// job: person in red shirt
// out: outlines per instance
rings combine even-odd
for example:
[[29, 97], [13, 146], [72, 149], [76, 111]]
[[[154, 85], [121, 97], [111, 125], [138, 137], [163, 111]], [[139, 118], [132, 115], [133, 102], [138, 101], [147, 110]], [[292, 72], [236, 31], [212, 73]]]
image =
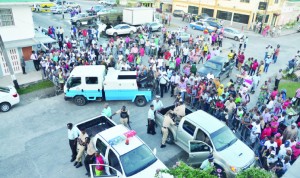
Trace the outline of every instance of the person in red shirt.
[[270, 137], [272, 132], [272, 130], [269, 123], [267, 123], [265, 128], [263, 130], [260, 137], [261, 140], [267, 138], [265, 137]]
[[278, 44], [276, 49], [273, 55], [273, 59], [275, 65], [276, 62], [280, 51], [280, 45]]
[[219, 99], [217, 99], [216, 105], [216, 109], [219, 109], [217, 110], [222, 109], [224, 108], [224, 103]]
[[165, 60], [169, 60], [171, 56], [171, 54], [168, 49], [164, 54], [164, 58]]
[[238, 56], [238, 70], [241, 71], [241, 68], [243, 64], [245, 59], [244, 52], [241, 52]]
[[[281, 134], [280, 133], [275, 134], [275, 141], [277, 143], [277, 149], [279, 149], [282, 144]], [[278, 151], [279, 151], [279, 150]]]
[[251, 64], [249, 73], [247, 73], [251, 76], [253, 76], [255, 74], [256, 70], [257, 69], [259, 64], [258, 65], [257, 59], [255, 59], [252, 64]]
[[297, 142], [296, 145], [294, 145], [291, 147], [292, 151], [291, 163], [295, 162], [295, 160], [299, 157], [300, 153], [300, 142]]
[[[101, 155], [100, 156], [98, 149], [95, 153], [95, 164], [96, 164], [95, 168], [95, 172], [96, 176], [101, 176], [104, 170], [104, 166], [103, 165], [104, 165], [104, 161]], [[100, 165], [101, 163], [102, 165]]]

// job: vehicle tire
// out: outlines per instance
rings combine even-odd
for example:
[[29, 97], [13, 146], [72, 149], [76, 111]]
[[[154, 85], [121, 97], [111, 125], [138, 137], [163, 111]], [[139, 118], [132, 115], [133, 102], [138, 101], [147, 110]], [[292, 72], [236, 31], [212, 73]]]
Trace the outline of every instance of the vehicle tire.
[[170, 144], [174, 144], [174, 138], [173, 134], [169, 129], [168, 134], [168, 136], [166, 142], [166, 143]]
[[115, 37], [118, 35], [115, 31], [113, 34], [114, 38]]
[[236, 35], [234, 38], [235, 41], [238, 41], [239, 39]]
[[[219, 178], [226, 178], [227, 176], [223, 168], [217, 164], [215, 164], [215, 169], [216, 167], [215, 172], [216, 170], [216, 176], [217, 174]], [[218, 174], [218, 169], [221, 169], [221, 173]]]
[[137, 96], [134, 102], [135, 102], [136, 106], [141, 107], [145, 106], [147, 103], [146, 98], [143, 96]]
[[134, 32], [132, 31], [130, 31], [130, 35], [133, 35]]
[[85, 105], [86, 103], [87, 102], [85, 97], [83, 96], [75, 96], [73, 100], [76, 105], [81, 106]]
[[156, 30], [159, 32], [161, 32], [161, 27], [160, 27]]
[[4, 112], [8, 112], [11, 108], [11, 107], [10, 103], [6, 102], [2, 103], [0, 105], [0, 111]]
[[76, 21], [76, 26], [79, 28], [81, 26], [81, 22], [80, 21]]
[[192, 27], [193, 30], [195, 30], [195, 27]]

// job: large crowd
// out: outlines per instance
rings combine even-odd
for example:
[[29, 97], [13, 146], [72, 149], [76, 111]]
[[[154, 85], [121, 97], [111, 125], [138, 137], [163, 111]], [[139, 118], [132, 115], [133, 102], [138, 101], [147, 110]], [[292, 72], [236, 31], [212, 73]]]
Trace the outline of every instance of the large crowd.
[[[228, 52], [228, 62], [234, 63], [238, 71], [238, 78], [242, 82], [235, 82], [232, 77], [228, 83], [222, 83], [219, 78], [210, 73], [205, 76], [200, 76], [197, 72], [197, 66], [222, 53], [222, 45], [223, 37], [222, 30], [210, 33], [204, 31], [204, 35], [191, 36], [187, 42], [183, 42], [179, 34], [180, 31], [186, 31], [182, 27], [175, 32], [170, 32], [165, 26], [159, 33], [154, 33], [151, 28], [141, 28], [137, 34], [124, 37], [112, 37], [105, 43], [100, 42], [100, 33], [92, 27], [85, 29], [79, 29], [72, 27], [70, 35], [65, 34], [62, 28], [49, 27], [48, 34], [58, 41], [58, 47], [49, 46], [49, 50], [45, 51], [33, 52], [40, 64], [35, 66], [37, 70], [42, 69], [44, 78], [48, 78], [58, 83], [62, 89], [73, 68], [80, 65], [103, 65], [121, 70], [130, 70], [137, 71], [137, 78], [140, 87], [150, 86], [154, 88], [156, 93], [162, 98], [169, 92], [171, 97], [175, 97], [175, 101], [182, 101], [187, 105], [196, 110], [203, 110], [213, 115], [224, 122], [238, 133], [253, 148], [257, 149], [257, 155], [260, 159], [262, 167], [268, 170], [274, 170], [280, 177], [300, 155], [300, 121], [299, 114], [292, 108], [300, 105], [300, 88], [296, 91], [294, 99], [287, 97], [286, 90], [278, 91], [278, 86], [283, 74], [279, 72], [275, 78], [275, 87], [271, 81], [260, 82], [260, 77], [266, 73], [271, 63], [276, 63], [280, 48], [278, 44], [275, 49], [271, 46], [266, 47], [265, 57], [262, 61], [251, 57], [246, 60], [245, 53], [248, 41], [247, 37], [240, 38], [238, 49], [233, 49]], [[247, 108], [250, 98], [255, 90], [260, 91], [259, 104], [252, 108]]]

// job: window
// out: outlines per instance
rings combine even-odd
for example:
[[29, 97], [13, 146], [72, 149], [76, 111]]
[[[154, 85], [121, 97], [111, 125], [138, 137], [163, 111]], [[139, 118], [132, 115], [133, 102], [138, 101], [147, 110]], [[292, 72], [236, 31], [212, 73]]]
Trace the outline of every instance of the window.
[[136, 79], [136, 75], [118, 75], [118, 79]]
[[105, 156], [105, 154], [107, 147], [100, 139], [97, 139], [96, 146], [96, 147], [100, 153], [104, 156]]
[[183, 124], [183, 129], [192, 136], [193, 136], [196, 128], [195, 126], [187, 121], [186, 120]]
[[221, 151], [233, 144], [238, 140], [231, 130], [226, 126], [224, 126], [224, 127], [214, 132], [210, 135], [215, 148], [217, 151]]
[[234, 22], [245, 23], [243, 24], [248, 24], [249, 19], [249, 15], [239, 14], [240, 13], [235, 13], [233, 19]]
[[208, 147], [206, 144], [199, 142], [191, 141], [190, 144], [190, 151], [191, 153], [196, 152], [203, 152], [210, 151], [209, 145]]
[[231, 20], [232, 14], [232, 12], [220, 11], [219, 9], [217, 12], [217, 18], [227, 20]]
[[86, 84], [98, 84], [98, 77], [86, 77]]
[[202, 9], [202, 13], [206, 13], [208, 15], [212, 17], [214, 12], [214, 10], [213, 9], [203, 8]]
[[240, 2], [249, 3], [251, 1], [249, 0], [240, 0]]
[[12, 9], [0, 9], [0, 26], [11, 26], [15, 25], [14, 22], [12, 11]]
[[198, 14], [198, 10], [199, 8], [195, 6], [188, 6], [188, 13], [193, 14]]
[[67, 87], [70, 88], [75, 87], [81, 84], [81, 77], [73, 77], [69, 78], [69, 79], [67, 83]]
[[[108, 156], [109, 166], [113, 167], [114, 168], [120, 172], [121, 173], [123, 173], [123, 170], [122, 172], [119, 160], [113, 151], [110, 149], [109, 152]], [[110, 173], [111, 173], [115, 175], [116, 175], [115, 171], [112, 169], [110, 169]]]

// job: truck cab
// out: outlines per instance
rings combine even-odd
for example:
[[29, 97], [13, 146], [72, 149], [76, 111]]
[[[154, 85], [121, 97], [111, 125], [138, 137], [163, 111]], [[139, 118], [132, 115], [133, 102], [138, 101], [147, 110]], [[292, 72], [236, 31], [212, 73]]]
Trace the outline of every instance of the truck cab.
[[[176, 144], [189, 154], [188, 164], [195, 165], [199, 165], [207, 158], [209, 154], [213, 154], [215, 159], [214, 160], [216, 167], [222, 169], [222, 172], [228, 177], [234, 177], [238, 172], [246, 169], [255, 164], [255, 156], [253, 151], [244, 143], [237, 138], [227, 125], [202, 110], [192, 112], [192, 110], [186, 109], [186, 116], [181, 119], [179, 123], [169, 128], [169, 133], [167, 143], [174, 143]], [[175, 107], [171, 106], [160, 111], [156, 116], [156, 123], [161, 126], [163, 122], [163, 114]]]
[[234, 62], [228, 62], [228, 59], [224, 57], [218, 56], [216, 56], [211, 59], [207, 61], [206, 62], [203, 67], [201, 67], [198, 71], [199, 75], [202, 77], [206, 77], [209, 72], [211, 72], [214, 76], [215, 77], [219, 77], [221, 81], [222, 80], [223, 80], [230, 77], [231, 74], [234, 66]]
[[95, 66], [78, 66], [74, 68], [69, 77], [64, 88], [65, 98], [67, 100], [72, 98], [76, 105], [82, 106], [85, 105], [87, 101], [104, 100], [110, 101], [111, 100], [128, 100], [134, 102], [138, 106], [145, 106], [152, 98], [152, 91], [149, 89], [140, 89], [137, 84], [137, 76], [135, 71], [120, 71], [113, 68], [109, 68], [107, 72], [104, 65], [97, 65]]

